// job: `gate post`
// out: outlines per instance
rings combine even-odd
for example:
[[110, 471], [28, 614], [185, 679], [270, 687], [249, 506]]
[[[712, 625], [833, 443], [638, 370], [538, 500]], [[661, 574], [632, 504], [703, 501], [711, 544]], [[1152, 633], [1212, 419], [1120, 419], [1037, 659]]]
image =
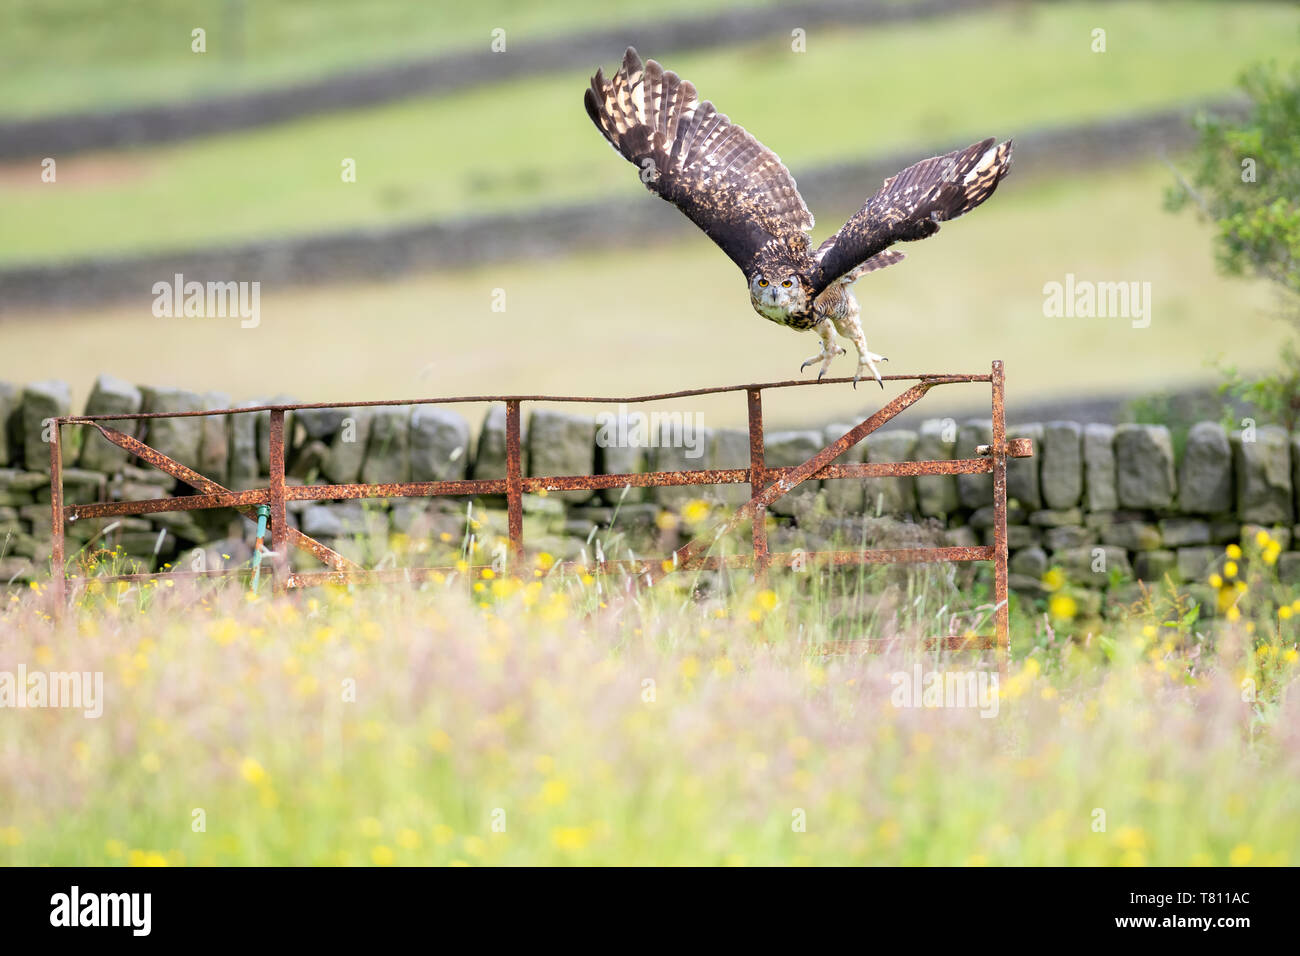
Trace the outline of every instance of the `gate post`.
[[287, 582], [287, 539], [288, 535], [285, 491], [284, 410], [279, 408], [270, 410], [269, 445], [270, 461], [269, 500], [272, 537], [272, 578], [273, 592], [278, 594], [285, 590]]
[[999, 359], [992, 362], [991, 377], [992, 403], [992, 433], [994, 534], [995, 608], [995, 628], [999, 669], [1003, 668], [1009, 656], [1008, 555], [1007, 528], [1007, 449], [1004, 400], [1005, 381], [1003, 364]]
[[[762, 395], [760, 389], [748, 389], [747, 393], [748, 407], [748, 422], [750, 449], [750, 493], [752, 498], [764, 491], [766, 486], [765, 467], [765, 443], [762, 410]], [[765, 584], [769, 561], [766, 528], [766, 506], [757, 506], [752, 517], [752, 537], [755, 575], [760, 584]]]
[[53, 614], [58, 617], [63, 611], [66, 593], [66, 583], [62, 469], [61, 426], [56, 418], [52, 424], [50, 443], [52, 541], [51, 568], [52, 598], [54, 606]]
[[522, 539], [522, 481], [521, 452], [521, 412], [519, 400], [508, 400], [506, 404], [506, 481], [508, 516], [508, 530], [512, 555], [512, 563], [517, 573], [522, 573], [523, 544]]

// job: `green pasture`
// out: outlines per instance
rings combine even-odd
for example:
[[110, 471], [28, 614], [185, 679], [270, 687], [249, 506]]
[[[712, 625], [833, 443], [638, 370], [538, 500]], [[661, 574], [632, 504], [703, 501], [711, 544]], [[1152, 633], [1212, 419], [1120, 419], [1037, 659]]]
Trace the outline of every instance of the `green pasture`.
[[[60, 313], [15, 314], [6, 322], [0, 380], [23, 382], [56, 376], [72, 383], [77, 409], [96, 375], [105, 371], [139, 382], [223, 391], [238, 399], [287, 393], [309, 402], [512, 392], [617, 396], [797, 377], [799, 362], [818, 351], [816, 339], [763, 321], [752, 312], [740, 272], [703, 236], [689, 235], [681, 242], [435, 271], [407, 278], [315, 287], [263, 287], [259, 327], [243, 330], [236, 319], [155, 319], [148, 288], [130, 302]], [[1270, 366], [1289, 328], [1274, 317], [1275, 300], [1264, 283], [1223, 277], [1214, 269], [1209, 229], [1159, 206], [1170, 172], [1160, 162], [1053, 181], [1009, 176], [991, 202], [922, 243], [908, 244], [906, 261], [857, 283], [867, 340], [895, 372], [984, 371], [995, 357], [1006, 362], [1011, 401], [1078, 394], [1139, 393], [1206, 380], [1218, 356], [1246, 369]], [[1151, 282], [1152, 320], [1145, 329], [1124, 318], [1049, 318], [1043, 315], [1043, 286], [1071, 274], [1087, 280]], [[897, 389], [839, 386], [788, 390], [769, 399], [769, 421], [803, 427], [874, 408]], [[691, 402], [714, 425], [744, 423], [742, 397]], [[916, 410], [987, 401], [986, 390], [965, 386], [937, 391]], [[851, 357], [840, 357], [832, 375], [852, 374]], [[505, 289], [505, 312], [492, 312], [495, 289]], [[825, 224], [851, 210], [816, 209]]]
[[[41, 183], [37, 164], [0, 168], [0, 263], [47, 262], [100, 253], [130, 253], [527, 208], [607, 196], [644, 197], [633, 171], [600, 139], [580, 105], [588, 70], [484, 88], [445, 98], [428, 98], [179, 145], [60, 158], [56, 184]], [[1127, 114], [1229, 94], [1239, 71], [1250, 61], [1292, 54], [1300, 26], [1300, 10], [1277, 4], [1182, 3], [1077, 4], [1010, 10], [871, 31], [813, 31], [806, 54], [791, 53], [783, 40], [669, 58], [669, 63], [779, 153], [797, 176], [812, 166], [905, 147], [952, 147], [988, 135], [1012, 136], [1029, 129]], [[1100, 23], [1109, 31], [1107, 53], [1090, 52], [1090, 31]], [[356, 160], [357, 182], [342, 181], [343, 160]], [[612, 49], [604, 66], [615, 67], [619, 51]]]
[[[434, 53], [479, 48], [487, 53], [494, 29], [505, 29], [508, 53], [512, 43], [644, 21], [652, 15], [682, 15], [727, 5], [721, 0], [661, 0], [651, 10], [632, 0], [606, 0], [594, 5], [584, 0], [476, 0], [472, 2], [406, 0], [110, 0], [10, 0], [0, 8], [0, 59], [8, 67], [0, 77], [0, 117], [18, 117], [170, 101], [304, 81], [333, 73], [420, 58]], [[205, 29], [207, 53], [197, 54], [191, 50], [193, 29]], [[747, 0], [747, 6], [765, 6], [775, 0]]]

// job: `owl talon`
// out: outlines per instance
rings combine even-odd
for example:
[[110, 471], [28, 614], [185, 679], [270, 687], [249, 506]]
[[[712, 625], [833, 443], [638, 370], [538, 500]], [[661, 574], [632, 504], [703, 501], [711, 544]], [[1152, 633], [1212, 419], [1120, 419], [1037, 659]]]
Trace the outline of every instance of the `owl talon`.
[[809, 358], [802, 363], [800, 367], [801, 372], [810, 365], [819, 362], [823, 363], [818, 375], [818, 381], [821, 381], [828, 370], [832, 360], [839, 355], [845, 354], [845, 350], [838, 346], [827, 347], [827, 343], [823, 343], [823, 349], [819, 354]]

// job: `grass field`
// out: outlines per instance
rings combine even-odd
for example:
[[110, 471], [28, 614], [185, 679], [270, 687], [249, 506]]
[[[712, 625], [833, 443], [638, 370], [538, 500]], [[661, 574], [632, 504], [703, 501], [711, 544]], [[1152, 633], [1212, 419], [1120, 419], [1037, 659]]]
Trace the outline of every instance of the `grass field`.
[[[739, 272], [705, 238], [693, 236], [679, 244], [573, 256], [551, 262], [507, 263], [395, 281], [321, 288], [263, 288], [260, 327], [241, 330], [235, 320], [154, 319], [147, 289], [135, 304], [60, 314], [15, 315], [6, 322], [0, 379], [21, 382], [56, 376], [72, 383], [78, 409], [95, 375], [105, 370], [133, 381], [226, 391], [238, 399], [286, 392], [304, 400], [334, 401], [501, 392], [618, 395], [797, 377], [799, 362], [816, 351], [816, 339], [765, 323], [752, 313]], [[991, 203], [927, 241], [906, 247], [908, 260], [864, 279], [857, 284], [869, 346], [890, 357], [892, 372], [984, 371], [995, 357], [1006, 361], [1011, 399], [1143, 391], [1209, 378], [1208, 362], [1220, 356], [1244, 367], [1269, 367], [1289, 328], [1272, 317], [1273, 300], [1263, 284], [1223, 278], [1214, 270], [1208, 230], [1158, 208], [1168, 169], [1155, 164], [1057, 181], [1008, 178]], [[1049, 319], [1044, 317], [1042, 286], [1071, 272], [1082, 279], [1152, 282], [1153, 313], [1150, 327], [1136, 330], [1126, 319]], [[877, 406], [879, 389], [843, 386], [790, 390], [771, 398], [768, 416], [772, 423], [806, 426]], [[744, 401], [731, 397], [691, 403], [712, 425], [743, 422]], [[495, 288], [506, 289], [506, 312], [490, 311]], [[985, 391], [969, 388], [951, 398], [985, 402]], [[831, 374], [852, 374], [851, 358], [840, 357]], [[825, 223], [849, 211], [815, 210]], [[916, 410], [951, 399], [941, 391]]]
[[[579, 104], [590, 70], [496, 86], [446, 98], [428, 98], [181, 145], [60, 158], [57, 184], [43, 184], [36, 164], [0, 169], [0, 204], [6, 212], [0, 235], [0, 264], [60, 260], [91, 254], [182, 248], [274, 235], [445, 217], [607, 196], [644, 196], [634, 173], [601, 141]], [[986, 135], [1014, 136], [1028, 129], [1129, 113], [1230, 93], [1242, 66], [1259, 58], [1290, 56], [1300, 33], [1300, 9], [1272, 4], [1178, 3], [1056, 5], [1024, 14], [1004, 11], [880, 30], [815, 33], [805, 54], [791, 54], [783, 41], [670, 58], [669, 63], [777, 152], [796, 174], [814, 165], [909, 146], [963, 144]], [[1090, 30], [1100, 22], [1110, 31], [1106, 54], [1089, 52]], [[357, 183], [341, 182], [343, 158], [356, 160]], [[612, 49], [605, 67], [612, 68], [620, 51]]]
[[[633, 0], [606, 0], [597, 6], [580, 0], [477, 0], [472, 5], [404, 0], [370, 0], [362, 5], [346, 0], [124, 0], [11, 0], [0, 8], [0, 59], [9, 66], [0, 79], [0, 116], [14, 117], [170, 100], [305, 80], [342, 70], [422, 57], [436, 52], [477, 47], [487, 51], [492, 29], [503, 28], [510, 43], [646, 20], [646, 8]], [[724, 6], [723, 0], [659, 0], [653, 11], [677, 15]], [[198, 26], [207, 31], [207, 54], [191, 52], [191, 31]], [[765, 6], [773, 0], [748, 0], [747, 7]]]
[[[11, 710], [0, 724], [0, 864], [216, 865], [231, 864], [590, 864], [1293, 865], [1300, 861], [1300, 747], [1293, 591], [1281, 589], [1256, 548], [1241, 561], [1241, 588], [1223, 585], [1236, 620], [1224, 626], [1195, 620], [1161, 596], [1120, 624], [1073, 620], [1067, 604], [1046, 616], [1015, 608], [1014, 660], [1003, 677], [960, 706], [909, 706], [902, 690], [919, 670], [963, 679], [982, 664], [973, 655], [919, 653], [917, 639], [973, 625], [979, 589], [954, 592], [933, 573], [842, 580], [834, 594], [820, 574], [782, 574], [767, 591], [738, 578], [693, 600], [685, 574], [629, 601], [597, 580], [549, 576], [481, 579], [471, 600], [463, 576], [426, 586], [327, 591], [247, 600], [236, 591], [98, 587], [55, 624], [43, 593], [16, 594], [0, 611], [0, 670], [102, 672], [102, 715], [88, 720], [77, 710]], [[894, 640], [830, 658], [820, 650], [827, 637], [876, 638], [884, 632]], [[870, 594], [908, 595], [900, 618], [872, 623]]]

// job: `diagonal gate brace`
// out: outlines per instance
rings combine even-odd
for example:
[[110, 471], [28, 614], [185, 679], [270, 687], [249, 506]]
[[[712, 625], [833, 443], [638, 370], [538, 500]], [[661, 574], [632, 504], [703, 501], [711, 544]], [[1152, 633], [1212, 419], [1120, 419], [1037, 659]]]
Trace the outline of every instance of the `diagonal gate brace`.
[[679, 548], [658, 572], [650, 572], [647, 583], [653, 584], [672, 571], [687, 567], [718, 540], [745, 522], [750, 520], [758, 509], [765, 508], [823, 469], [851, 447], [924, 397], [934, 383], [922, 381], [904, 392], [812, 457], [756, 493], [728, 519]]
[[[106, 439], [181, 481], [208, 495], [233, 494], [230, 490], [132, 437], [98, 421], [78, 419], [68, 419], [69, 423], [91, 425], [103, 434]], [[292, 528], [286, 528], [288, 543], [315, 556], [324, 563], [335, 570], [360, 569], [359, 565], [312, 538]], [[256, 507], [250, 505], [233, 507], [244, 516], [256, 521]]]

